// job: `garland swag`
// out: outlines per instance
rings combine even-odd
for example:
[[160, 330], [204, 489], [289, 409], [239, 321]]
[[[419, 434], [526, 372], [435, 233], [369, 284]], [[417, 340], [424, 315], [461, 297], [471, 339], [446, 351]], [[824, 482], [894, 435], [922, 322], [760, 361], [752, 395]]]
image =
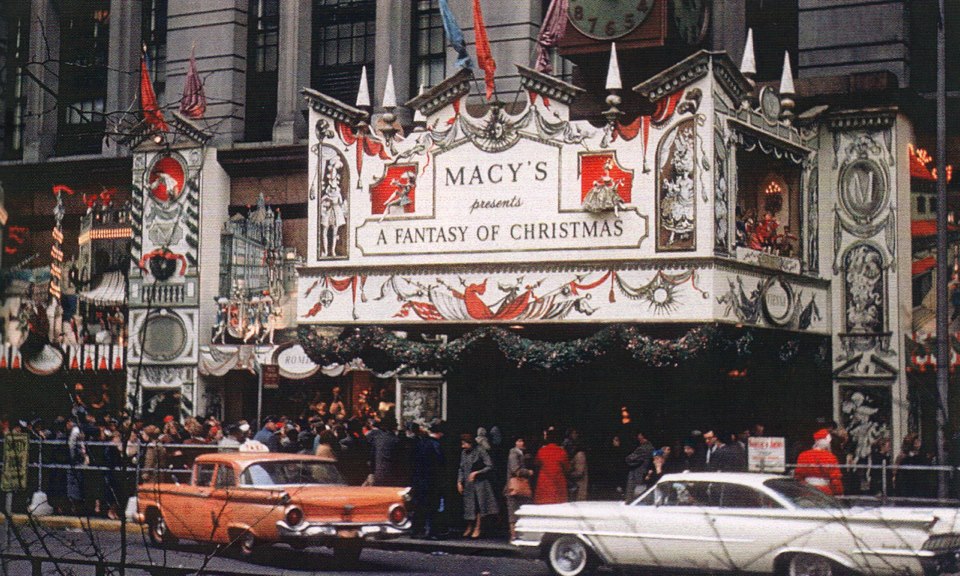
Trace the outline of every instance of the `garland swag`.
[[588, 364], [618, 348], [628, 351], [635, 360], [651, 367], [676, 366], [720, 345], [720, 330], [714, 325], [697, 326], [676, 339], [655, 339], [641, 333], [637, 326], [619, 324], [603, 328], [591, 336], [567, 341], [551, 342], [525, 338], [503, 328], [487, 326], [467, 333], [459, 338], [443, 343], [420, 342], [408, 340], [380, 327], [368, 327], [345, 330], [338, 338], [323, 337], [309, 326], [299, 327], [299, 340], [306, 353], [313, 361], [322, 366], [334, 363], [347, 363], [360, 357], [368, 367], [376, 371], [394, 370], [402, 366], [423, 370], [444, 371], [460, 363], [468, 350], [480, 340], [491, 339], [504, 356], [519, 367], [527, 366], [537, 370], [559, 372]]

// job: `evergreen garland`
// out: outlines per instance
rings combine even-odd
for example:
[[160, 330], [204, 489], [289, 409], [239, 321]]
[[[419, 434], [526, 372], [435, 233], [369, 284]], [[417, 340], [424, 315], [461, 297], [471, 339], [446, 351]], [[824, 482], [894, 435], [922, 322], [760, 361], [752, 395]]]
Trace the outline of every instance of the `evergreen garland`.
[[519, 367], [528, 367], [538, 370], [559, 372], [588, 364], [618, 348], [626, 350], [636, 361], [651, 367], [677, 366], [720, 344], [720, 331], [714, 324], [695, 327], [677, 339], [656, 339], [646, 335], [635, 325], [618, 324], [602, 328], [592, 336], [559, 342], [551, 342], [524, 338], [504, 328], [489, 326], [474, 330], [446, 343], [430, 343], [407, 340], [381, 327], [365, 327], [345, 330], [338, 338], [320, 336], [311, 326], [300, 326], [298, 332], [300, 342], [308, 356], [321, 366], [337, 363], [347, 363], [360, 357], [368, 367], [376, 371], [392, 370], [404, 366], [420, 370], [445, 371], [460, 363], [470, 348], [481, 340], [492, 340], [504, 356]]

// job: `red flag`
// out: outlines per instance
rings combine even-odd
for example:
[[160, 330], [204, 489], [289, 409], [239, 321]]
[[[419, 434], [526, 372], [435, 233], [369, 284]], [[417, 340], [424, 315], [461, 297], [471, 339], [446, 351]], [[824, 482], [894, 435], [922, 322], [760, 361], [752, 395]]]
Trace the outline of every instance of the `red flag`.
[[168, 126], [160, 109], [157, 100], [147, 67], [146, 55], [144, 54], [141, 60], [141, 78], [140, 85], [141, 105], [142, 111], [145, 121], [149, 124], [156, 130], [168, 130]]
[[478, 64], [480, 68], [484, 70], [486, 90], [486, 99], [489, 100], [493, 94], [495, 86], [494, 79], [496, 64], [492, 56], [489, 42], [484, 22], [479, 0], [474, 0], [473, 7], [475, 40]]
[[203, 84], [197, 71], [194, 52], [192, 51], [180, 105], [180, 113], [190, 118], [197, 119], [202, 118], [205, 112], [207, 104]]

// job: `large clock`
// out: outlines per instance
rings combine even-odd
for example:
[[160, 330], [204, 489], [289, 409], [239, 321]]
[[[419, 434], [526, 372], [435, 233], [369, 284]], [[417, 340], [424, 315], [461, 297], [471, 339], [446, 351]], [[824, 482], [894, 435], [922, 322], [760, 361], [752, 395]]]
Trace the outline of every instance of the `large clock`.
[[569, 22], [581, 33], [590, 38], [602, 40], [608, 40], [618, 38], [635, 30], [647, 17], [651, 11], [656, 0], [569, 0], [568, 15]]

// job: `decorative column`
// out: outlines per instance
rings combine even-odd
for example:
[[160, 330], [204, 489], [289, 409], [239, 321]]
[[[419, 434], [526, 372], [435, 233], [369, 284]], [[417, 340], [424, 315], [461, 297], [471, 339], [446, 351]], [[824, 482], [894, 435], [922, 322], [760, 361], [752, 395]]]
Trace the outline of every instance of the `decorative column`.
[[277, 115], [273, 129], [273, 140], [278, 143], [291, 144], [307, 136], [307, 126], [304, 113], [305, 105], [300, 93], [301, 87], [310, 85], [311, 28], [312, 24], [311, 2], [280, 2], [280, 17], [277, 108]]
[[27, 93], [26, 110], [36, 111], [36, 114], [28, 114], [24, 120], [24, 141], [23, 159], [24, 163], [36, 163], [44, 160], [52, 155], [56, 144], [58, 116], [57, 99], [59, 84], [60, 25], [58, 13], [50, 0], [32, 0], [30, 12], [30, 40], [29, 59], [33, 64], [28, 67], [34, 78], [27, 79], [25, 86]]
[[[107, 99], [105, 105], [107, 111], [115, 111], [136, 110], [139, 97], [139, 69], [142, 39], [141, 29], [142, 16], [141, 3], [127, 0], [111, 0], [110, 7], [109, 42], [107, 80]], [[104, 138], [103, 151], [104, 155], [119, 156], [121, 148], [112, 138]], [[108, 122], [106, 129], [108, 133], [116, 132], [115, 122]], [[158, 94], [158, 98], [161, 103], [166, 101], [163, 94]], [[123, 120], [118, 117], [114, 120]]]

